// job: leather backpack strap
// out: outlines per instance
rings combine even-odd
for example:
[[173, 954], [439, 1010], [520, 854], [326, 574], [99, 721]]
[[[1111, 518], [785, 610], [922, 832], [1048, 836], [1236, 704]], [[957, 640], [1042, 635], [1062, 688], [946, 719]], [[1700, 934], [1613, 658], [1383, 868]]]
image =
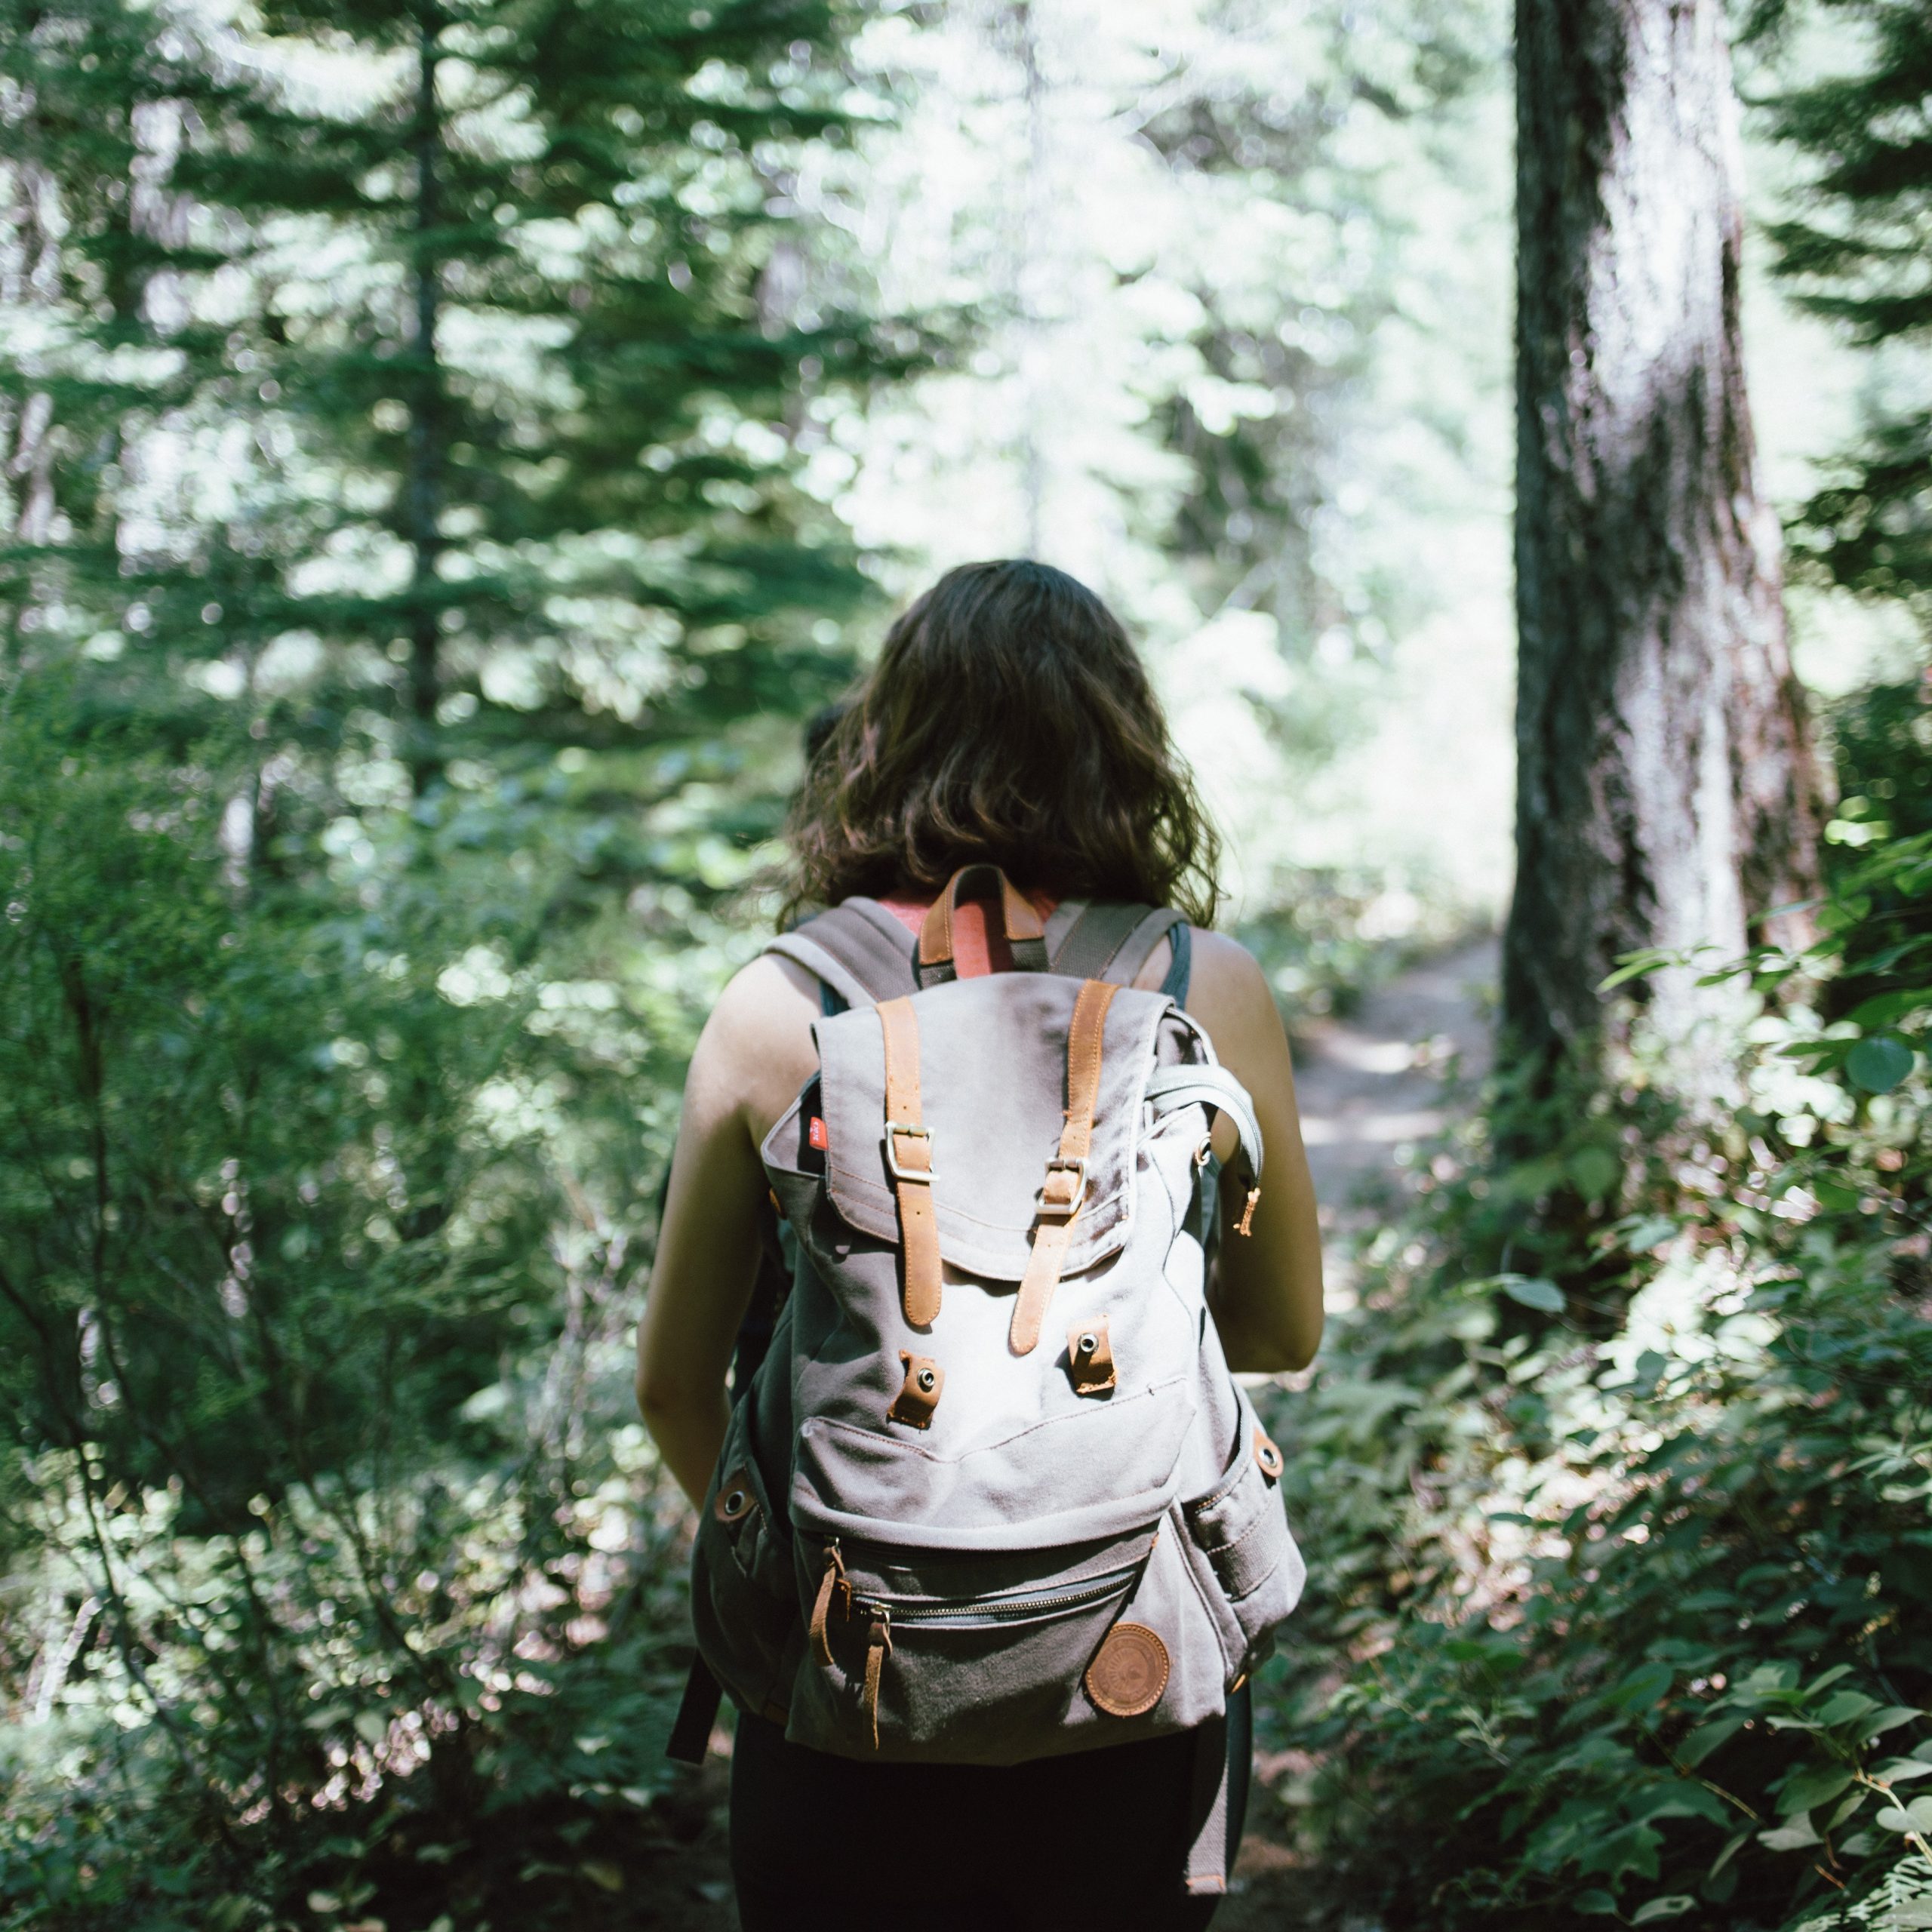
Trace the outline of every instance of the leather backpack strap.
[[883, 1001], [876, 1008], [882, 1030], [884, 1063], [884, 1158], [894, 1188], [898, 1210], [903, 1266], [903, 1304], [906, 1321], [915, 1329], [930, 1327], [940, 1311], [942, 1283], [941, 1257], [932, 1191], [934, 1179], [931, 1136], [923, 1128], [918, 1023], [909, 996]]
[[1036, 1346], [1047, 1309], [1057, 1287], [1086, 1191], [1086, 1168], [1099, 1093], [1106, 1016], [1118, 987], [1098, 980], [1088, 980], [1077, 996], [1069, 1033], [1065, 1124], [1055, 1156], [1049, 1160], [1039, 1201], [1032, 1246], [1015, 1302], [1008, 1340], [1014, 1353], [1026, 1355]]
[[903, 924], [875, 900], [855, 896], [768, 942], [764, 950], [792, 958], [837, 993], [848, 1006], [866, 1006], [918, 990], [911, 940]]
[[1017, 971], [1049, 971], [1044, 926], [1038, 914], [997, 866], [982, 862], [958, 869], [928, 911], [918, 939], [915, 968], [921, 989], [952, 980], [956, 976], [952, 926], [953, 912], [968, 883], [997, 883], [1004, 934]]

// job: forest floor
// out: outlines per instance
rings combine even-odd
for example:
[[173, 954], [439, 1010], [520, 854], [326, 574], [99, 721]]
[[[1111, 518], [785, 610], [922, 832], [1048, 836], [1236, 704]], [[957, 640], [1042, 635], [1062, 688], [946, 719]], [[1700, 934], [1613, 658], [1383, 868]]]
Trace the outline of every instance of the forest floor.
[[[1367, 995], [1352, 1015], [1295, 1029], [1298, 1100], [1326, 1238], [1331, 1306], [1350, 1297], [1353, 1247], [1385, 1213], [1401, 1186], [1401, 1149], [1438, 1134], [1468, 1100], [1489, 1064], [1497, 959], [1494, 940], [1484, 938], [1423, 959]], [[703, 1770], [677, 1789], [659, 1807], [662, 1860], [641, 1924], [671, 1932], [737, 1932], [729, 1877], [724, 1807], [728, 1788], [728, 1743], [720, 1737]], [[1231, 1895], [1215, 1917], [1214, 1932], [1289, 1932], [1300, 1921], [1295, 1863], [1270, 1786], [1294, 1768], [1292, 1753], [1278, 1761], [1261, 1755]]]

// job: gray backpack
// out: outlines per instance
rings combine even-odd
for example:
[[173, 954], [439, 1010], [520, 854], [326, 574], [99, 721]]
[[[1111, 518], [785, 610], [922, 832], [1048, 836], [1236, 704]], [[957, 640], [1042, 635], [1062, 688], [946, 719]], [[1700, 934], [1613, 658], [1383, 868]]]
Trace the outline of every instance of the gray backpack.
[[[1276, 1488], [1282, 1460], [1227, 1368], [1204, 1291], [1220, 1217], [1211, 1115], [1235, 1123], [1251, 1214], [1263, 1152], [1249, 1098], [1173, 997], [1126, 984], [1171, 928], [1184, 961], [1180, 915], [1143, 907], [1063, 906], [1048, 926], [992, 867], [959, 873], [933, 906], [918, 943], [875, 901], [852, 899], [773, 943], [829, 989], [816, 1034], [821, 1067], [762, 1145], [763, 1161], [795, 1264], [764, 1364], [737, 1398], [694, 1550], [693, 1611], [701, 1661], [740, 1706], [783, 1724], [794, 1742], [850, 1758], [1001, 1764], [1198, 1727], [1206, 1774], [1186, 1884], [1201, 1893], [1223, 1888], [1224, 1708], [1296, 1604], [1305, 1574]], [[956, 978], [951, 918], [962, 888], [996, 883], [1016, 971]], [[680, 1755], [703, 1751], [687, 1710]]]

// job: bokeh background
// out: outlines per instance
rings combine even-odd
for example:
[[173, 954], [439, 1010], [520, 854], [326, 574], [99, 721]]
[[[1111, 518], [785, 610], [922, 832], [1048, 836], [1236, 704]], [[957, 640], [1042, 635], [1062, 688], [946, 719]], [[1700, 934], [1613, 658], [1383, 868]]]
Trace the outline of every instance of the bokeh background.
[[[1677, 1108], [1638, 1027], [1589, 1083], [1525, 1096], [1493, 1062], [1494, 940], [1512, 882], [1514, 112], [1511, 14], [1498, 0], [714, 0], [8, 1], [0, 34], [0, 1927], [418, 1932], [730, 1925], [716, 1764], [697, 1777], [660, 1755], [688, 1651], [684, 1509], [635, 1416], [629, 1358], [685, 1058], [711, 998], [771, 928], [777, 837], [806, 718], [846, 685], [900, 604], [955, 562], [1033, 554], [1100, 589], [1140, 640], [1229, 847], [1227, 924], [1264, 961], [1300, 1051], [1331, 1242], [1332, 1339], [1317, 1369], [1263, 1390], [1315, 1573], [1307, 1615], [1259, 1682], [1262, 1759], [1232, 1925], [1932, 1924], [1929, 1734], [1932, 1461], [1915, 909], [1926, 879], [1924, 288], [1932, 26], [1904, 0], [1803, 0], [1732, 12], [1746, 152], [1746, 365], [1768, 494], [1791, 528], [1787, 612], [1832, 797], [1821, 947], [1743, 977], [1723, 1118]], [[1820, 254], [1809, 220], [1870, 242], [1855, 259]]]

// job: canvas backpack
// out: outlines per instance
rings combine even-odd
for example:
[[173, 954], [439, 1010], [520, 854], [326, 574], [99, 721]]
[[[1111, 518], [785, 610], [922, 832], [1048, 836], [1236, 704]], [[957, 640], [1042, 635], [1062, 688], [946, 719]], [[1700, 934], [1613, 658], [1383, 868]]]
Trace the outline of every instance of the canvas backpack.
[[[738, 1391], [694, 1548], [693, 1612], [700, 1660], [673, 1742], [674, 1755], [701, 1756], [719, 1687], [806, 1746], [857, 1758], [1001, 1764], [1192, 1729], [1201, 1740], [1189, 1889], [1218, 1890], [1224, 1881], [1225, 1700], [1265, 1654], [1300, 1595], [1304, 1572], [1277, 1489], [1282, 1459], [1226, 1365], [1204, 1292], [1221, 1200], [1210, 1131], [1217, 1113], [1236, 1125], [1244, 1231], [1257, 1197], [1263, 1150], [1250, 1099], [1171, 994], [1128, 984], [1168, 933], [1184, 978], [1187, 929], [1179, 913], [1140, 906], [1063, 905], [1046, 927], [1001, 874], [965, 869], [934, 903], [917, 941], [876, 902], [854, 898], [773, 942], [826, 988], [817, 1073], [764, 1141], [761, 1155], [793, 1265], [762, 1365]], [[958, 977], [952, 921], [960, 896], [978, 886], [994, 891], [1016, 971]]]

